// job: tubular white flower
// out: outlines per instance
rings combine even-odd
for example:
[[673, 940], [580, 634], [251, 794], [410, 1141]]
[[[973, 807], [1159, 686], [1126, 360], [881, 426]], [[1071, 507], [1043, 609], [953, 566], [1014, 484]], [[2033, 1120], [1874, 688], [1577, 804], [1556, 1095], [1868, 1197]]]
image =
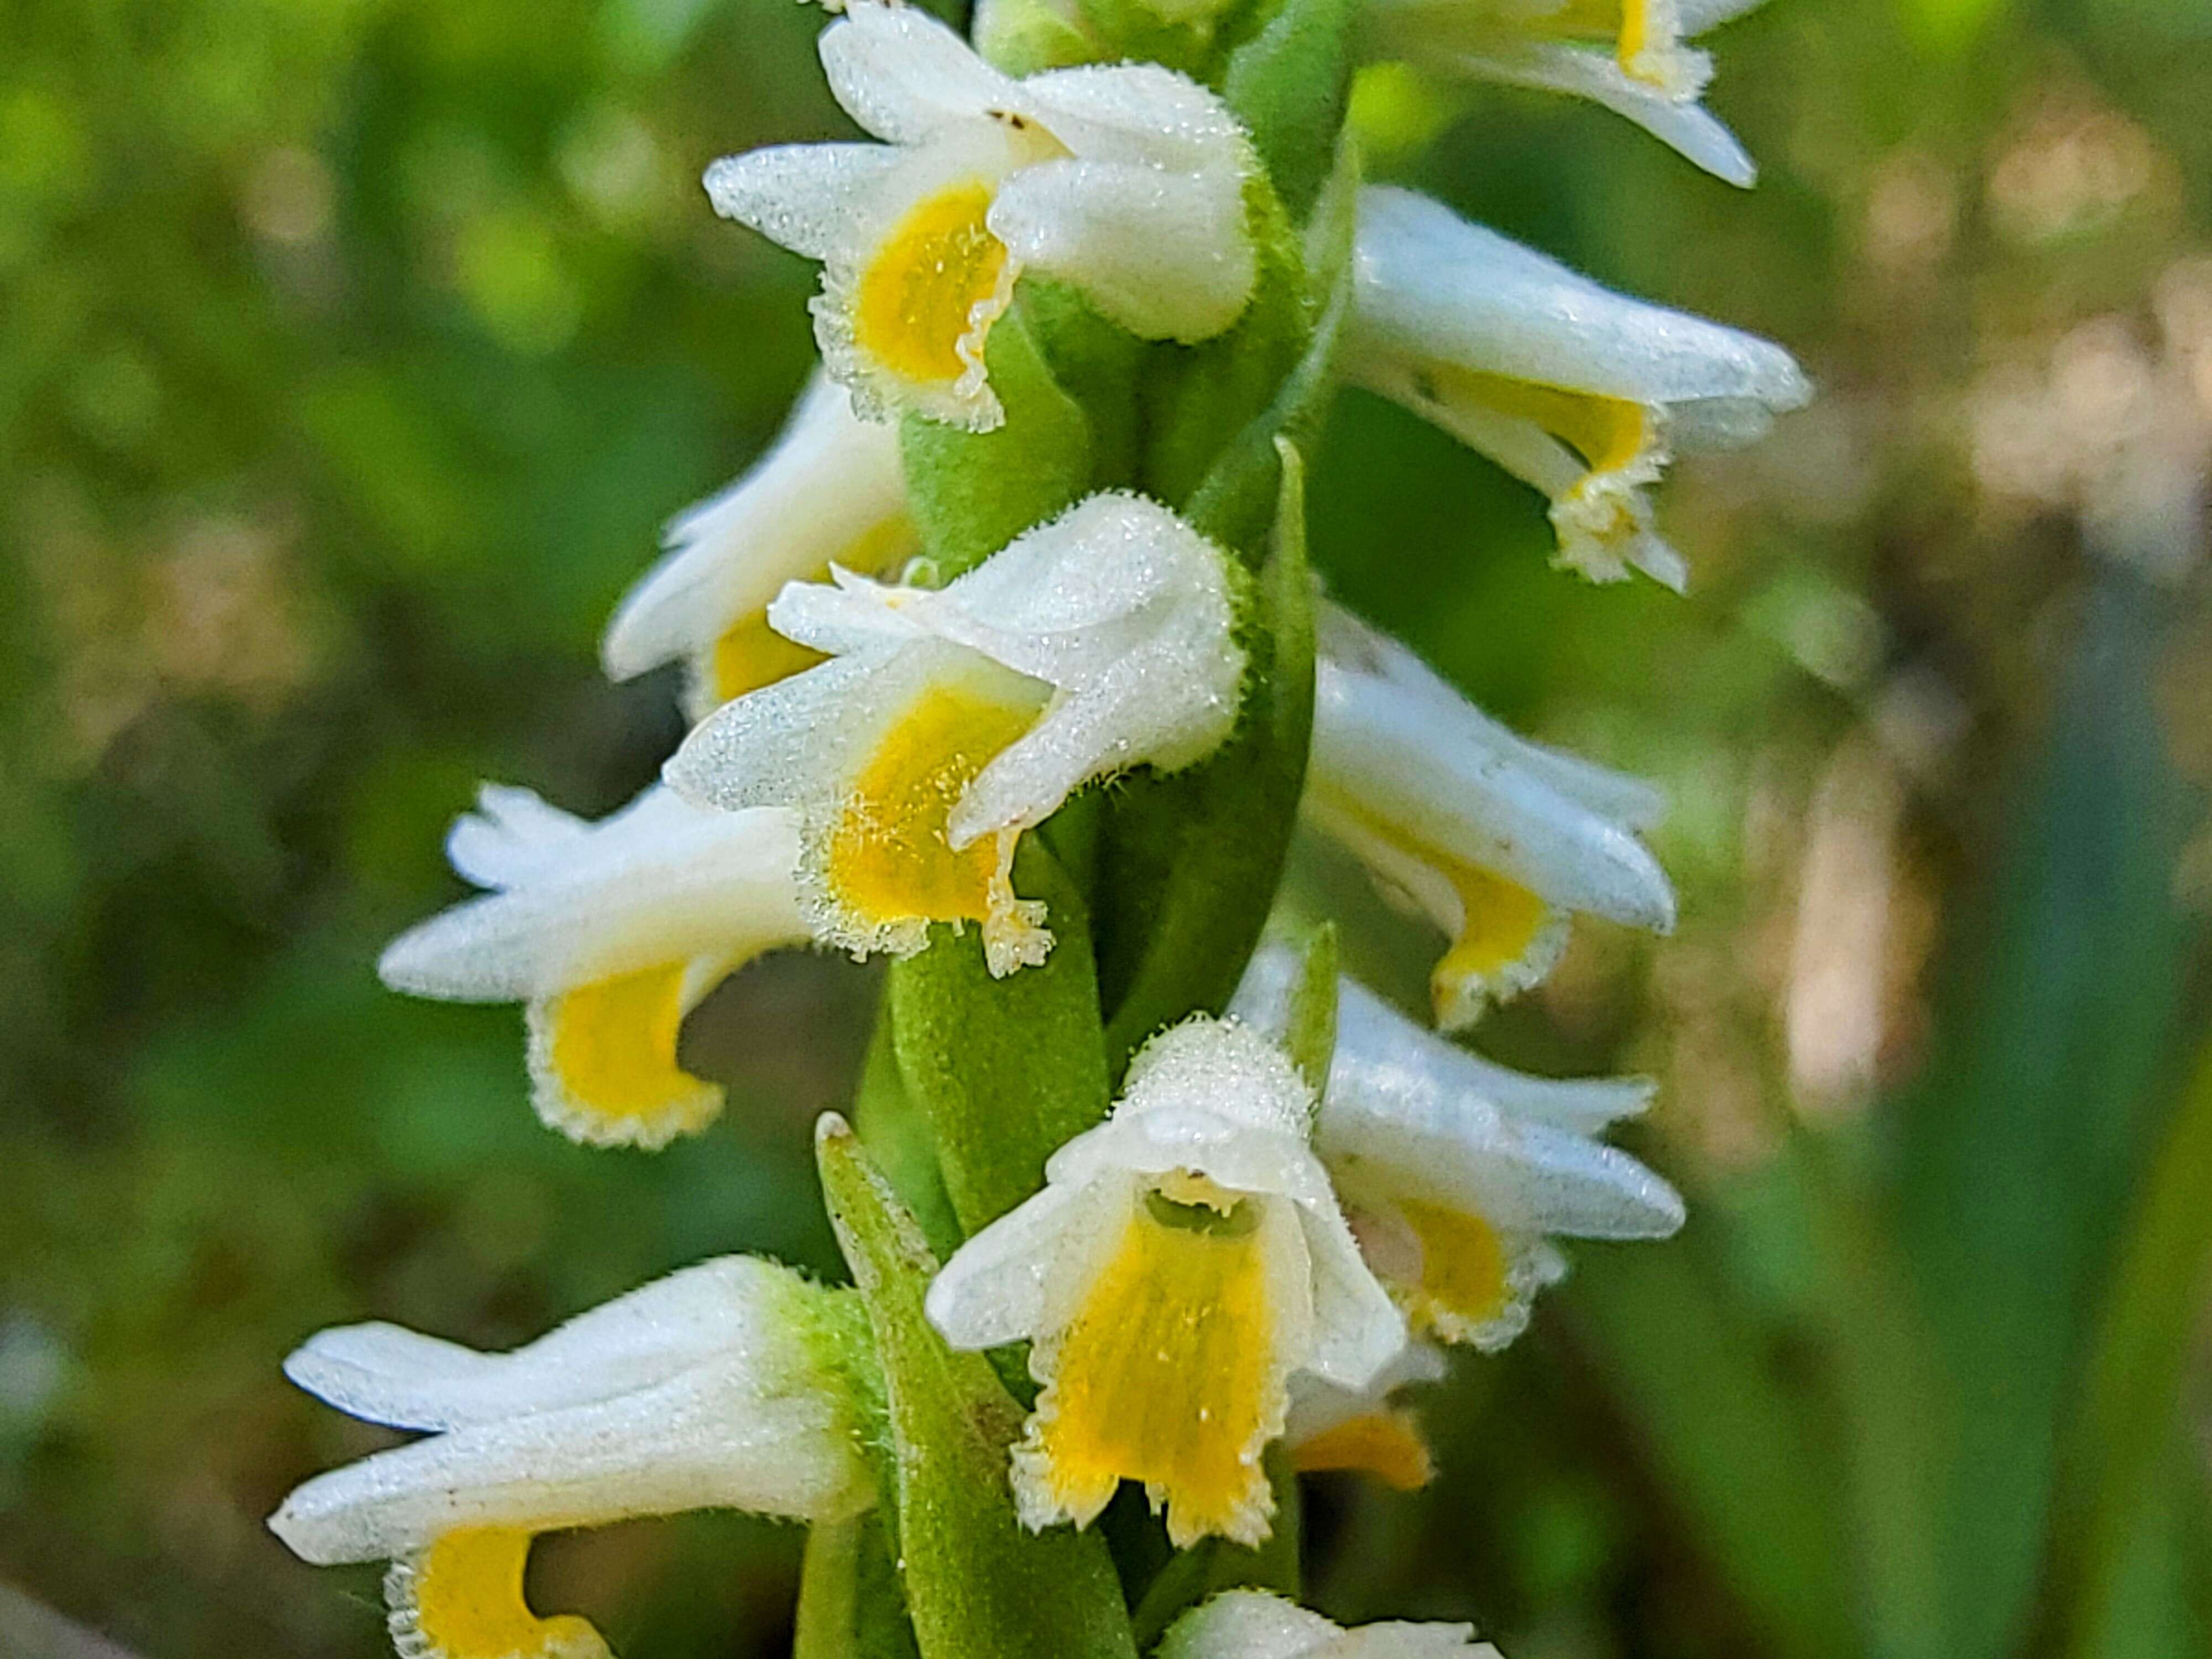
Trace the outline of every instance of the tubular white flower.
[[1157, 1659], [1500, 1659], [1497, 1648], [1474, 1640], [1472, 1626], [1395, 1621], [1346, 1628], [1269, 1591], [1239, 1589], [1224, 1592], [1182, 1616], [1170, 1631], [1158, 1651]]
[[601, 656], [610, 678], [627, 680], [673, 659], [688, 665], [687, 706], [696, 719], [726, 701], [813, 665], [819, 656], [775, 635], [766, 623], [766, 607], [788, 580], [826, 579], [832, 564], [870, 575], [894, 575], [919, 549], [919, 538], [907, 508], [896, 428], [858, 417], [844, 389], [817, 371], [773, 447], [726, 489], [677, 517], [665, 531], [666, 553], [624, 597], [605, 635]]
[[1025, 269], [1074, 283], [1112, 320], [1145, 337], [1195, 342], [1225, 330], [1243, 309], [1255, 281], [1255, 258], [1244, 227], [1243, 183], [1253, 161], [1236, 120], [1213, 94], [1156, 64], [1085, 66], [1013, 80], [989, 67], [956, 34], [918, 9], [860, 0], [820, 36], [820, 52], [834, 95], [861, 126], [885, 143], [792, 144], [722, 159], [705, 179], [716, 210], [825, 265], [814, 313], [824, 362], [871, 416], [906, 409], [983, 431], [1003, 418], [986, 378], [984, 342]]
[[787, 1269], [748, 1257], [726, 1257], [687, 1268], [611, 1302], [507, 1354], [486, 1354], [380, 1322], [323, 1331], [285, 1362], [291, 1380], [353, 1416], [425, 1432], [427, 1437], [314, 1478], [294, 1491], [268, 1523], [296, 1555], [316, 1565], [386, 1559], [391, 1631], [403, 1659], [604, 1659], [607, 1647], [585, 1620], [537, 1617], [522, 1597], [522, 1577], [532, 1537], [545, 1531], [704, 1507], [730, 1507], [811, 1522], [849, 1518], [875, 1499], [842, 1360], [862, 1342], [860, 1314], [850, 1294], [809, 1285]]
[[1279, 1050], [1244, 1026], [1199, 1017], [1156, 1036], [1131, 1065], [1124, 1095], [1109, 1121], [1066, 1144], [1048, 1162], [1045, 1189], [963, 1244], [929, 1289], [927, 1314], [951, 1344], [970, 1350], [1031, 1339], [1030, 1370], [1043, 1389], [1013, 1461], [1013, 1490], [1027, 1525], [1089, 1524], [1124, 1478], [1142, 1480], [1178, 1547], [1213, 1534], [1252, 1545], [1267, 1536], [1273, 1504], [1261, 1454], [1284, 1431], [1290, 1378], [1301, 1370], [1346, 1389], [1363, 1388], [1404, 1346], [1404, 1323], [1364, 1264], [1307, 1139], [1312, 1095]]
[[1431, 976], [1437, 1024], [1449, 1030], [1472, 1024], [1490, 1002], [1515, 996], [1549, 972], [1565, 945], [1568, 915], [1583, 912], [1664, 933], [1673, 927], [1675, 899], [1669, 881], [1635, 833], [1657, 819], [1664, 803], [1652, 786], [1522, 738], [1484, 714], [1407, 648], [1332, 605], [1319, 612], [1320, 648], [1312, 749], [1302, 815], [1358, 855], [1378, 880], [1434, 920], [1453, 942]]
[[[1492, 1064], [1420, 1029], [1353, 981], [1340, 980], [1336, 1044], [1315, 1139], [1373, 1270], [1391, 1288], [1416, 1333], [1493, 1351], [1525, 1329], [1531, 1299], [1565, 1269], [1548, 1236], [1626, 1241], [1670, 1236], [1683, 1221], [1682, 1200], [1669, 1185], [1635, 1159], [1591, 1138], [1610, 1122], [1644, 1109], [1652, 1089], [1644, 1079], [1554, 1080], [1528, 1077]], [[1279, 1006], [1270, 985], [1294, 971], [1285, 946], [1268, 945], [1258, 955], [1234, 1006], [1242, 1010]]]
[[731, 972], [767, 950], [809, 940], [793, 876], [799, 845], [794, 817], [771, 810], [734, 815], [695, 807], [658, 785], [596, 824], [551, 807], [530, 791], [485, 785], [476, 812], [456, 820], [447, 854], [461, 875], [495, 892], [459, 904], [400, 935], [381, 956], [378, 972], [392, 989], [447, 1000], [525, 1002], [534, 1104], [544, 1121], [582, 1142], [653, 1147], [705, 1126], [722, 1108], [722, 1089], [680, 1069], [677, 1042], [682, 1018]]
[[1548, 496], [1562, 562], [1599, 581], [1620, 579], [1632, 567], [1680, 591], [1687, 574], [1682, 557], [1656, 532], [1646, 488], [1660, 477], [1673, 446], [1718, 447], [1756, 441], [1776, 412], [1802, 406], [1811, 389], [1790, 355], [1777, 344], [1706, 320], [1620, 295], [1412, 191], [1376, 186], [1361, 191], [1356, 243], [1354, 311], [1345, 367], [1350, 378], [1433, 422]]
[[1394, 1359], [1361, 1389], [1346, 1389], [1306, 1373], [1292, 1379], [1285, 1434], [1292, 1467], [1300, 1473], [1344, 1472], [1364, 1474], [1400, 1491], [1419, 1490], [1434, 1476], [1433, 1457], [1414, 1409], [1395, 1398], [1405, 1389], [1440, 1381], [1447, 1370], [1442, 1352], [1426, 1342], [1409, 1340]]
[[826, 663], [728, 704], [696, 730], [665, 769], [670, 785], [701, 804], [732, 809], [793, 805], [804, 817], [800, 882], [817, 936], [858, 954], [919, 951], [932, 921], [979, 923], [993, 973], [1040, 963], [1051, 947], [1041, 904], [1015, 896], [1010, 872], [1019, 833], [1042, 821], [1079, 786], [1141, 763], [1174, 771], [1210, 754], [1233, 726], [1245, 657], [1236, 643], [1230, 560], [1166, 508], [1131, 495], [1092, 496], [939, 591], [886, 586], [838, 572], [835, 586], [792, 584], [769, 609], [779, 633], [831, 656]]
[[1759, 0], [1376, 0], [1370, 16], [1380, 52], [1443, 75], [1506, 83], [1586, 98], [1638, 125], [1701, 168], [1741, 188], [1755, 182], [1756, 167], [1736, 138], [1698, 102], [1712, 74], [1711, 58], [1685, 43], [1761, 3]]

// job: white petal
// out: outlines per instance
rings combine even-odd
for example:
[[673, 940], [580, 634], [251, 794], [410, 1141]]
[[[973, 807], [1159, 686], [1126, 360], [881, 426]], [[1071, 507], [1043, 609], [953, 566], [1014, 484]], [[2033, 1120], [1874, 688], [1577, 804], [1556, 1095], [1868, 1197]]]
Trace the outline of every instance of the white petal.
[[668, 552], [624, 598], [605, 635], [601, 654], [610, 678], [621, 680], [708, 648], [742, 617], [763, 610], [787, 582], [811, 576], [904, 515], [905, 500], [896, 428], [858, 418], [846, 391], [817, 371], [773, 447], [726, 490], [676, 519], [666, 532]]
[[700, 1508], [728, 1507], [815, 1521], [840, 1518], [866, 1508], [872, 1492], [842, 1403], [818, 1383], [763, 1378], [744, 1358], [713, 1360], [653, 1386], [603, 1401], [473, 1425], [382, 1453], [311, 1480], [292, 1492], [269, 1524], [299, 1556], [316, 1564], [398, 1558], [458, 1527], [495, 1526], [542, 1531]]
[[1097, 1194], [1054, 1182], [975, 1235], [958, 1249], [932, 1282], [926, 1297], [927, 1316], [947, 1342], [958, 1350], [987, 1348], [1035, 1336], [1042, 1325], [1047, 1285], [1060, 1252], [1071, 1237], [1095, 1231]]
[[1407, 1334], [1404, 1317], [1368, 1266], [1333, 1195], [1326, 1205], [1300, 1206], [1313, 1289], [1314, 1343], [1304, 1363], [1304, 1369], [1332, 1385], [1355, 1389], [1367, 1386], [1407, 1347]]
[[1222, 332], [1237, 321], [1251, 295], [1257, 265], [1245, 228], [1241, 180], [1234, 174], [1171, 172], [1156, 167], [1070, 158], [1025, 167], [1007, 179], [990, 211], [988, 222], [1016, 259], [1040, 274], [1063, 278], [1080, 289], [1108, 318], [1142, 337], [1194, 343]]
[[1218, 96], [1182, 76], [1154, 63], [1082, 66], [1036, 75], [1020, 83], [1025, 109], [1037, 118], [1075, 155], [1091, 160], [1138, 163], [1174, 171], [1243, 175], [1255, 166], [1237, 118]]
[[391, 988], [422, 995], [482, 1000], [524, 1000], [555, 993], [592, 980], [697, 957], [735, 959], [806, 938], [794, 880], [799, 843], [795, 822], [782, 812], [718, 813], [690, 805], [655, 787], [623, 812], [564, 841], [559, 859], [540, 861], [524, 884], [453, 908], [394, 939], [379, 962], [379, 974]]
[[406, 1429], [444, 1430], [590, 1403], [660, 1382], [725, 1351], [780, 1341], [780, 1328], [793, 1316], [792, 1275], [757, 1259], [732, 1256], [682, 1269], [576, 1317], [539, 1340], [507, 1353], [487, 1353], [381, 1322], [325, 1329], [312, 1337], [284, 1361], [285, 1373], [295, 1383], [353, 1417]]
[[1020, 87], [985, 63], [957, 33], [918, 8], [860, 0], [819, 36], [818, 50], [833, 96], [864, 129], [895, 145], [919, 143], [952, 125], [988, 118], [989, 111], [1021, 108]]
[[500, 890], [526, 884], [572, 856], [579, 840], [591, 828], [586, 820], [551, 805], [531, 790], [488, 782], [479, 787], [477, 811], [458, 817], [448, 835], [445, 850], [455, 871], [478, 887]]
[[1679, 27], [1685, 37], [1693, 38], [1759, 8], [1766, 0], [1676, 0]]
[[1626, 1077], [1561, 1079], [1538, 1077], [1499, 1066], [1455, 1044], [1440, 1042], [1358, 982], [1345, 976], [1339, 981], [1337, 1043], [1330, 1086], [1337, 1085], [1337, 1068], [1341, 1067], [1344, 1086], [1357, 1092], [1379, 1073], [1418, 1064], [1432, 1068], [1443, 1088], [1489, 1100], [1507, 1115], [1588, 1135], [1648, 1109], [1657, 1085], [1649, 1078]]
[[873, 144], [814, 143], [769, 147], [722, 158], [712, 164], [704, 177], [705, 188], [717, 213], [747, 225], [790, 250], [818, 261], [850, 254], [864, 227], [881, 213], [883, 198], [902, 164], [899, 151]]
[[1346, 1422], [1387, 1408], [1392, 1395], [1402, 1388], [1442, 1381], [1449, 1369], [1442, 1350], [1431, 1342], [1407, 1340], [1385, 1365], [1358, 1389], [1340, 1388], [1307, 1373], [1293, 1379], [1285, 1437], [1293, 1448]]
[[1410, 191], [1376, 185], [1361, 191], [1356, 246], [1355, 354], [1365, 347], [1534, 384], [1651, 404], [1714, 398], [1747, 399], [1777, 409], [1799, 407], [1811, 390], [1789, 354], [1771, 342], [1698, 318], [1617, 294], [1535, 252], [1457, 216], [1440, 203]]
[[1219, 1595], [1177, 1620], [1158, 1650], [1158, 1659], [1499, 1659], [1496, 1648], [1474, 1641], [1471, 1626], [1397, 1622], [1368, 1625], [1348, 1631], [1270, 1592], [1239, 1589]]
[[896, 714], [913, 690], [908, 652], [838, 657], [725, 705], [696, 727], [664, 767], [664, 777], [673, 792], [703, 806], [731, 811], [763, 805], [798, 804], [835, 796], [881, 723]]
[[1452, 55], [1451, 65], [1463, 74], [1585, 98], [1636, 124], [1701, 168], [1728, 183], [1747, 189], [1756, 181], [1757, 166], [1729, 131], [1697, 102], [1682, 100], [1628, 75], [1612, 54], [1598, 50], [1544, 42], [1521, 49]]

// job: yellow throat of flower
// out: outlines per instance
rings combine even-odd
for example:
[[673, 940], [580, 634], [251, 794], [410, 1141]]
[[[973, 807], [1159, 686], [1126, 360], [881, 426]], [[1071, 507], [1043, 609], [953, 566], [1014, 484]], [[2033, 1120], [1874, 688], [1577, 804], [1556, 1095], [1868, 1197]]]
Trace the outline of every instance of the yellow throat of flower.
[[[825, 660], [823, 654], [787, 639], [769, 627], [764, 608], [743, 616], [715, 641], [703, 665], [702, 711], [782, 680]], [[919, 534], [910, 519], [901, 514], [872, 527], [837, 556], [802, 578], [815, 584], [829, 580], [832, 563], [855, 573], [881, 579], [895, 575], [920, 548]]]
[[592, 1625], [581, 1618], [565, 1615], [543, 1620], [531, 1611], [524, 1595], [524, 1577], [531, 1540], [529, 1533], [512, 1528], [459, 1529], [438, 1538], [410, 1562], [395, 1564], [386, 1585], [395, 1635], [407, 1652], [409, 1640], [439, 1659], [607, 1659], [609, 1649]]
[[946, 822], [968, 786], [993, 758], [1029, 730], [1042, 705], [1043, 693], [1002, 670], [987, 684], [933, 684], [918, 696], [884, 732], [872, 755], [854, 779], [827, 840], [824, 877], [836, 907], [865, 931], [911, 921], [989, 922], [1012, 902], [1008, 873], [1012, 836], [986, 836], [957, 851], [949, 843]]
[[1278, 1319], [1258, 1200], [1182, 1203], [1156, 1191], [1135, 1204], [1120, 1241], [1088, 1288], [1070, 1324], [1040, 1350], [1039, 1373], [1047, 1384], [1017, 1467], [1040, 1512], [1085, 1522], [1103, 1507], [1121, 1479], [1142, 1480], [1156, 1504], [1165, 1503], [1169, 1535], [1179, 1548], [1212, 1534], [1253, 1545], [1264, 1537], [1273, 1501], [1259, 1457], [1267, 1440], [1279, 1431], [1285, 1398], [1274, 1348]]
[[1433, 1332], [1449, 1340], [1463, 1340], [1506, 1312], [1511, 1297], [1507, 1249], [1496, 1231], [1480, 1217], [1467, 1212], [1418, 1200], [1401, 1200], [1395, 1206], [1419, 1247], [1420, 1262], [1419, 1282], [1394, 1286], [1415, 1332]]
[[1469, 404], [1531, 422], [1577, 453], [1592, 475], [1622, 473], [1633, 468], [1650, 447], [1653, 433], [1646, 406], [1633, 401], [1565, 389], [1446, 366], [1432, 371], [1437, 400], [1445, 404]]
[[939, 190], [913, 205], [873, 251], [857, 283], [852, 319], [854, 343], [866, 356], [902, 380], [925, 386], [954, 383], [982, 362], [983, 340], [1011, 290], [1007, 252], [985, 222], [994, 193], [992, 185], [980, 179], [966, 180]]
[[720, 1088], [683, 1071], [678, 1062], [678, 1047], [690, 964], [680, 961], [586, 983], [531, 1006], [532, 1064], [541, 1115], [574, 1137], [593, 1144], [656, 1146], [704, 1126], [720, 1110], [723, 1097]]

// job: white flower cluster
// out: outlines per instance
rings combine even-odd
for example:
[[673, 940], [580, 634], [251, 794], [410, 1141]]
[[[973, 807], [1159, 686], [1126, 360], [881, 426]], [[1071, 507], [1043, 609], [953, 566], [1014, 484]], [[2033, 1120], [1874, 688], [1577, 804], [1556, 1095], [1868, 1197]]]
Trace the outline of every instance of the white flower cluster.
[[[579, 1140], [653, 1147], [708, 1123], [723, 1095], [684, 1062], [684, 1017], [746, 961], [784, 945], [912, 956], [940, 929], [976, 927], [991, 975], [1035, 969], [1055, 946], [1046, 905], [1016, 890], [1017, 844], [1081, 790], [1141, 767], [1165, 775], [1206, 762], [1233, 733], [1249, 685], [1247, 575], [1233, 556], [1164, 504], [1121, 488], [1095, 492], [941, 584], [910, 502], [899, 422], [999, 428], [990, 338], [1026, 276], [1053, 279], [1138, 340], [1188, 344], [1219, 337], [1257, 302], [1262, 179], [1253, 143], [1215, 93], [1154, 64], [1093, 65], [1010, 78], [917, 9], [854, 0], [819, 42], [832, 92], [876, 143], [793, 145], [726, 159], [707, 175], [714, 207], [823, 265], [814, 313], [823, 362], [781, 436], [744, 477], [671, 525], [666, 554], [621, 605], [602, 649], [611, 678], [682, 663], [695, 726], [653, 787], [598, 823], [492, 785], [448, 839], [454, 869], [485, 891], [401, 935], [380, 963], [387, 984], [422, 996], [523, 1002], [538, 1111]], [[1431, 1459], [1399, 1389], [1442, 1375], [1437, 1344], [1504, 1345], [1565, 1264], [1553, 1240], [1660, 1238], [1683, 1220], [1674, 1190], [1599, 1135], [1651, 1097], [1640, 1080], [1543, 1080], [1491, 1064], [1344, 981], [1326, 1077], [1306, 1078], [1288, 1055], [1302, 958], [1264, 946], [1224, 1018], [1194, 1013], [1140, 1049], [1107, 1120], [1058, 1148], [1036, 1194], [963, 1243], [930, 1285], [927, 1316], [954, 1348], [1025, 1343], [1039, 1395], [1007, 1466], [1018, 1512], [1030, 1528], [1094, 1521], [1125, 1479], [1144, 1485], [1175, 1544], [1265, 1539], [1275, 1506], [1264, 1454], [1418, 1486]], [[379, 1324], [323, 1332], [288, 1362], [294, 1380], [347, 1413], [425, 1437], [305, 1484], [271, 1522], [310, 1561], [389, 1560], [392, 1630], [406, 1659], [595, 1659], [606, 1647], [586, 1621], [533, 1614], [521, 1592], [529, 1541], [541, 1531], [709, 1504], [836, 1522], [877, 1501], [860, 1413], [878, 1384], [858, 1298], [733, 1256], [672, 1274], [507, 1355], [486, 1355]], [[1547, 495], [1563, 562], [1598, 580], [1639, 570], [1680, 588], [1687, 567], [1656, 531], [1649, 494], [1674, 447], [1747, 440], [1808, 390], [1779, 347], [1607, 290], [1408, 191], [1376, 186], [1358, 197], [1343, 378], [1406, 404]], [[1432, 977], [1434, 1025], [1455, 1033], [1550, 970], [1577, 914], [1666, 931], [1675, 898], [1640, 835], [1661, 812], [1653, 788], [1506, 731], [1401, 645], [1323, 602], [1303, 817], [1447, 936]], [[1739, 183], [1750, 164], [1698, 103], [1709, 65], [1682, 40], [1744, 7], [1736, 0], [1370, 0], [1375, 40], [1427, 64], [1595, 97]], [[1492, 1655], [1460, 1626], [1339, 1626], [1270, 1595], [1237, 1592], [1193, 1611], [1158, 1650], [1167, 1659]]]

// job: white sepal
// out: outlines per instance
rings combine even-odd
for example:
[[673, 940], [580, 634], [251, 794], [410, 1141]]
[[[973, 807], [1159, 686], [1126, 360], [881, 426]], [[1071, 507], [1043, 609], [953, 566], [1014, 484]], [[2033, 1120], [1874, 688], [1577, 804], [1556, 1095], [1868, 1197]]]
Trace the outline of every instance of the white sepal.
[[1240, 1589], [1224, 1592], [1181, 1617], [1159, 1647], [1158, 1659], [1499, 1659], [1497, 1649], [1474, 1641], [1472, 1626], [1390, 1621], [1347, 1629], [1268, 1591]]

